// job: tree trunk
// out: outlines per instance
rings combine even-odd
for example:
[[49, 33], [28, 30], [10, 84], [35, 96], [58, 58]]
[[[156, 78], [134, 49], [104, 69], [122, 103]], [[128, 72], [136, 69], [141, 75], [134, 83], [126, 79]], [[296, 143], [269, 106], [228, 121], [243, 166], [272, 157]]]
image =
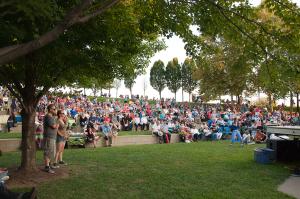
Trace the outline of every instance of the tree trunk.
[[269, 110], [272, 111], [273, 111], [272, 104], [272, 96], [269, 92], [268, 94], [268, 102]]
[[116, 98], [118, 98], [118, 89], [116, 87]]
[[189, 101], [190, 103], [191, 96], [191, 92], [189, 92]]
[[103, 89], [101, 87], [100, 92], [102, 93], [100, 93], [102, 97], [103, 95]]
[[25, 111], [24, 107], [21, 113], [22, 117], [22, 141], [21, 145], [22, 153], [21, 162], [21, 166], [20, 170], [25, 172], [25, 173], [29, 174], [33, 171], [37, 170], [36, 163], [36, 153], [35, 132], [35, 118], [36, 114], [34, 106], [34, 104], [27, 104], [27, 107], [28, 106]]
[[86, 89], [84, 87], [83, 90], [84, 88], [83, 92], [84, 90], [84, 95], [86, 95]]
[[176, 92], [174, 93], [175, 95], [175, 103], [176, 101]]
[[111, 88], [109, 88], [109, 98], [111, 95]]
[[290, 92], [290, 114], [292, 114], [293, 110], [293, 94], [291, 90]]
[[182, 102], [184, 102], [184, 90], [182, 88]]
[[161, 101], [161, 91], [159, 91], [159, 96]]
[[298, 114], [300, 114], [299, 101], [299, 93], [297, 91], [296, 95], [297, 99], [296, 98], [297, 102], [297, 110]]
[[132, 96], [132, 88], [130, 88], [130, 100]]
[[95, 87], [93, 90], [94, 97], [96, 97], [97, 89]]

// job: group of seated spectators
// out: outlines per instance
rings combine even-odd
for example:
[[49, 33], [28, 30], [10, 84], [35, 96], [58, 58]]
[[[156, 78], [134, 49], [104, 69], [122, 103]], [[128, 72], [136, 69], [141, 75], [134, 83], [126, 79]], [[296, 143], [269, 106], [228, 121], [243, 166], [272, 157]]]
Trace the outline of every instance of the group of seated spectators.
[[182, 141], [189, 142], [203, 140], [210, 140], [231, 139], [233, 143], [237, 140], [243, 143], [263, 142], [266, 138], [265, 133], [265, 127], [268, 125], [282, 125], [291, 121], [299, 122], [299, 115], [289, 115], [282, 110], [270, 112], [265, 108], [253, 107], [248, 104], [244, 104], [238, 110], [237, 106], [215, 105], [192, 105], [188, 103], [176, 103], [174, 99], [150, 101], [142, 97], [133, 99], [127, 98], [121, 101], [120, 99], [108, 99], [104, 102], [98, 102], [96, 99], [92, 100], [84, 96], [71, 97], [58, 97], [44, 96], [41, 100], [38, 106], [38, 110], [37, 119], [41, 119], [45, 113], [45, 107], [50, 103], [56, 104], [59, 109], [63, 110], [70, 120], [74, 121], [74, 125], [80, 127], [80, 131], [86, 134], [87, 139], [96, 146], [96, 142], [99, 138], [97, 132], [101, 132], [106, 141], [106, 145], [111, 146], [113, 137], [117, 135], [119, 131], [149, 131], [158, 136], [160, 142], [170, 142], [172, 133], [179, 133]]

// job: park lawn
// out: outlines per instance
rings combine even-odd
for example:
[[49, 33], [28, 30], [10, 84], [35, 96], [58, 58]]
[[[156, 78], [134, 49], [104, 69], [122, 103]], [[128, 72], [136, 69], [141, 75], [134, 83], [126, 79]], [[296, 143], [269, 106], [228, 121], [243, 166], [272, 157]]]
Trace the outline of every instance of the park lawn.
[[[165, 145], [146, 145], [119, 147], [90, 149], [74, 149], [65, 151], [65, 160], [69, 163], [68, 167], [72, 168], [72, 175], [67, 179], [63, 179], [52, 182], [44, 183], [38, 186], [39, 198], [51, 199], [62, 198], [66, 199], [113, 198], [207, 198], [226, 198], [230, 199], [239, 198], [248, 199], [259, 198], [291, 198], [281, 193], [276, 191], [278, 185], [284, 181], [289, 175], [289, 170], [284, 165], [278, 164], [264, 165], [258, 164], [253, 161], [253, 149], [257, 147], [263, 147], [263, 145], [254, 145], [242, 147], [238, 145], [230, 146], [228, 141], [223, 141], [219, 142], [201, 142], [188, 144], [182, 143]], [[19, 152], [5, 153], [0, 159], [0, 167], [7, 167], [19, 164]], [[42, 153], [38, 152], [38, 162], [42, 163]]]
[[10, 133], [6, 132], [0, 132], [0, 139], [10, 139], [17, 138], [21, 138], [22, 136], [20, 132], [8, 132]]
[[118, 136], [123, 136], [138, 135], [152, 135], [151, 131], [120, 131], [119, 133], [118, 131]]
[[[151, 132], [149, 131], [136, 131], [138, 132], [134, 131], [120, 131], [118, 134], [118, 136], [122, 136], [139, 135], [151, 135]], [[6, 139], [21, 138], [22, 136], [20, 132], [11, 132], [9, 133], [0, 133], [0, 139]], [[102, 133], [99, 133], [99, 135], [102, 135]]]

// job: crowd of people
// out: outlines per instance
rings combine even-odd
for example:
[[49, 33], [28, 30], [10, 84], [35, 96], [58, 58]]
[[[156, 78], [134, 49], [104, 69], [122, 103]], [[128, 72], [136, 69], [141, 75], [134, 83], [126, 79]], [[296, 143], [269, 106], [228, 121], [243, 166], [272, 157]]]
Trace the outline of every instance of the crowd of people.
[[262, 142], [266, 141], [265, 126], [272, 125], [300, 124], [298, 113], [290, 114], [279, 107], [277, 110], [272, 112], [265, 108], [252, 106], [248, 102], [237, 106], [230, 103], [211, 105], [196, 103], [178, 103], [173, 99], [149, 100], [142, 97], [114, 99], [107, 98], [103, 101], [97, 101], [97, 98], [91, 98], [84, 96], [63, 97], [53, 96], [43, 96], [40, 101], [37, 108], [36, 123], [37, 124], [36, 135], [38, 147], [44, 146], [45, 170], [51, 173], [55, 171], [51, 170], [67, 163], [63, 162], [63, 152], [66, 141], [72, 132], [80, 133], [84, 135], [86, 142], [90, 142], [95, 148], [101, 136], [105, 141], [105, 146], [109, 147], [112, 146], [112, 140], [117, 136], [119, 131], [148, 131], [157, 136], [159, 143], [170, 143], [173, 134], [177, 133], [182, 141], [187, 143], [202, 140], [213, 140], [230, 139], [232, 144], [238, 142], [241, 144], [251, 144], [255, 142]]

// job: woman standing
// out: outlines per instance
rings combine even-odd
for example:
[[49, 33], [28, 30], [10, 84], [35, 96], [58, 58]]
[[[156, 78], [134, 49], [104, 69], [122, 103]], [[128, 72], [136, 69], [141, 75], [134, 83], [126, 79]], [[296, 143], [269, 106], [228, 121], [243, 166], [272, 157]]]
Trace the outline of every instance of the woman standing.
[[63, 153], [65, 145], [66, 139], [68, 138], [66, 129], [67, 127], [67, 123], [65, 113], [64, 115], [63, 111], [59, 110], [57, 113], [58, 119], [58, 123], [59, 125], [57, 133], [57, 138], [56, 143], [57, 141], [57, 146], [55, 160], [55, 165], [58, 166], [58, 164], [65, 165], [67, 164], [62, 160], [63, 156]]
[[236, 118], [234, 118], [233, 123], [231, 126], [232, 131], [231, 144], [231, 145], [234, 144], [235, 140], [236, 142], [236, 136], [238, 141], [239, 142], [240, 142], [242, 147], [242, 144], [243, 146], [241, 134], [239, 130], [240, 125], [238, 119]]

